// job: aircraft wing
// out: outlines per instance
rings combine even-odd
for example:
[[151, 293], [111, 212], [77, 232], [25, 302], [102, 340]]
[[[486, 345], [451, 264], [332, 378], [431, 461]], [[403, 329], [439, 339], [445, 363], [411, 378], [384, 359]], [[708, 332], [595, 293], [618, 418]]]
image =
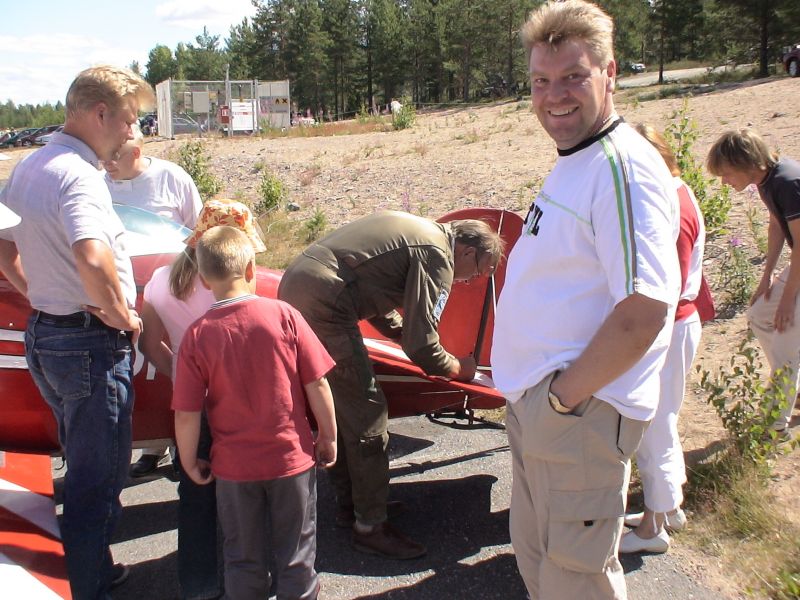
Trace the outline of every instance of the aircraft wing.
[[389, 341], [365, 338], [364, 342], [376, 371], [391, 369], [404, 372], [410, 376], [422, 378], [432, 382], [446, 385], [451, 388], [461, 390], [471, 396], [489, 398], [505, 402], [502, 394], [495, 388], [494, 383], [489, 375], [479, 371], [475, 378], [470, 383], [427, 374], [410, 360], [398, 345]]

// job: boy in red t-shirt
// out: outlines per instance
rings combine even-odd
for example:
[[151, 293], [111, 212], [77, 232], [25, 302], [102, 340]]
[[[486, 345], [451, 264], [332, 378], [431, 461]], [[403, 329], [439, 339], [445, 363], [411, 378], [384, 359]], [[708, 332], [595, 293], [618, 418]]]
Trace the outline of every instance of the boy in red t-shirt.
[[[336, 427], [331, 393], [325, 375], [335, 364], [299, 313], [285, 302], [255, 296], [255, 259], [252, 245], [240, 230], [222, 225], [206, 232], [197, 244], [198, 269], [203, 284], [213, 292], [217, 302], [186, 331], [179, 350], [172, 404], [175, 414], [176, 439], [183, 467], [192, 480], [201, 485], [216, 478], [219, 519], [224, 537], [225, 596], [239, 600], [267, 598], [271, 586], [267, 561], [271, 551], [275, 555], [278, 598], [317, 599], [319, 585], [314, 566], [316, 551], [316, 464], [330, 468], [336, 461]], [[213, 439], [210, 465], [196, 455], [202, 409], [206, 411]], [[317, 422], [319, 433], [314, 441], [306, 412], [306, 398]]]

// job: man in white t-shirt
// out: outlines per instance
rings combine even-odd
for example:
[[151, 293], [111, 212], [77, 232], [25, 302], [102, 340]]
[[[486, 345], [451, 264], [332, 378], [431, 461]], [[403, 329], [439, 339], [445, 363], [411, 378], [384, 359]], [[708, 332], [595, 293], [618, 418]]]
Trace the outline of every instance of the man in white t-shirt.
[[138, 207], [152, 212], [193, 229], [203, 204], [198, 190], [190, 175], [178, 165], [168, 161], [143, 155], [144, 138], [138, 125], [134, 125], [134, 138], [123, 146], [115, 160], [106, 161], [104, 165], [106, 170], [106, 182], [115, 203]]
[[[105, 180], [111, 193], [113, 202], [136, 207], [149, 211], [193, 229], [196, 224], [198, 215], [203, 205], [199, 192], [190, 175], [181, 167], [171, 162], [143, 155], [144, 138], [137, 123], [133, 128], [133, 138], [122, 147], [115, 159], [103, 162], [106, 170]], [[130, 468], [131, 477], [141, 477], [155, 471], [166, 456], [167, 446], [144, 448], [140, 457]]]
[[671, 175], [656, 150], [615, 114], [612, 97], [617, 69], [613, 56], [613, 21], [600, 8], [582, 0], [546, 3], [531, 14], [521, 34], [529, 59], [533, 107], [544, 129], [557, 145], [559, 157], [528, 213], [522, 234], [509, 257], [505, 283], [498, 304], [491, 357], [494, 381], [507, 398], [507, 423], [513, 466], [510, 530], [518, 565], [531, 598], [626, 598], [624, 573], [617, 557], [630, 473], [630, 460], [658, 403], [660, 370], [664, 362], [681, 283], [676, 248], [679, 221], [677, 196]]

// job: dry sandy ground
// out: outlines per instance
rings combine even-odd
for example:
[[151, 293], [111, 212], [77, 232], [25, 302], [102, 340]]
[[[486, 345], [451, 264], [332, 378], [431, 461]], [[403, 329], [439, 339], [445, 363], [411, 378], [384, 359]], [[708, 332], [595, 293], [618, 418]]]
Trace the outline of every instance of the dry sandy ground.
[[[434, 218], [458, 208], [481, 206], [507, 208], [523, 214], [555, 160], [555, 148], [528, 110], [528, 103], [511, 102], [418, 115], [417, 124], [410, 130], [330, 137], [267, 139], [206, 139], [213, 171], [225, 182], [223, 194], [256, 202], [260, 166], [270, 169], [289, 187], [291, 199], [302, 207], [291, 218], [305, 220], [318, 208], [324, 211], [331, 226], [339, 225], [380, 208], [402, 209]], [[752, 126], [762, 133], [770, 144], [786, 155], [800, 159], [800, 79], [781, 78], [732, 86], [689, 99], [689, 114], [697, 124], [699, 136], [693, 150], [700, 161], [717, 135], [725, 129]], [[681, 431], [690, 461], [722, 436], [721, 424], [712, 409], [697, 392], [696, 381], [692, 381], [682, 414]], [[706, 325], [698, 362], [708, 368], [727, 361], [747, 329], [742, 315]], [[736, 596], [743, 591], [726, 575], [723, 561], [692, 549], [692, 544], [679, 541], [673, 551], [685, 558], [685, 567], [726, 596]], [[647, 122], [663, 128], [685, 100], [677, 98], [639, 103], [619, 94], [616, 109], [630, 122]], [[773, 486], [780, 511], [796, 522], [800, 513], [800, 496], [796, 494], [799, 461], [798, 452], [779, 461]], [[754, 242], [744, 216], [751, 194], [733, 194], [734, 205], [729, 228], [756, 255]], [[146, 154], [167, 157], [179, 146], [180, 140], [147, 143]], [[9, 151], [12, 160], [0, 162], [0, 179], [7, 178], [14, 164], [29, 151]], [[728, 238], [712, 240], [707, 255], [718, 255]], [[714, 274], [713, 259], [709, 259], [708, 270]]]

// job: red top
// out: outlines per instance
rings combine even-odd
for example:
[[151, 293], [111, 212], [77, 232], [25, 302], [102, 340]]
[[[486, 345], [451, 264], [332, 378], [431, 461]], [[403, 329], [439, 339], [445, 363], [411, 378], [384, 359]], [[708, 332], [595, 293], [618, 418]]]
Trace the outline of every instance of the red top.
[[303, 386], [323, 377], [335, 364], [299, 312], [284, 302], [253, 296], [244, 296], [230, 301], [218, 302], [189, 327], [182, 341], [178, 357], [172, 404], [174, 410], [197, 412], [205, 407], [213, 439], [211, 455], [212, 470], [216, 477], [233, 481], [258, 481], [290, 476], [311, 468], [314, 463], [313, 439], [306, 412], [306, 400]]
[[[681, 276], [681, 291], [685, 289], [691, 265], [691, 258], [700, 233], [700, 215], [685, 183], [681, 183], [677, 188], [680, 205], [680, 230], [677, 242], [677, 247]], [[709, 320], [715, 316], [715, 311], [709, 288], [704, 276], [702, 274], [700, 289], [696, 297], [691, 300], [680, 300], [676, 312], [675, 321], [683, 320], [692, 315], [695, 311], [699, 311], [702, 322]]]

